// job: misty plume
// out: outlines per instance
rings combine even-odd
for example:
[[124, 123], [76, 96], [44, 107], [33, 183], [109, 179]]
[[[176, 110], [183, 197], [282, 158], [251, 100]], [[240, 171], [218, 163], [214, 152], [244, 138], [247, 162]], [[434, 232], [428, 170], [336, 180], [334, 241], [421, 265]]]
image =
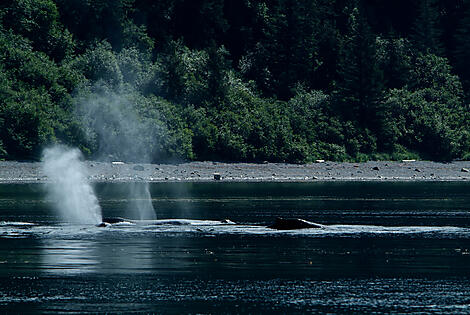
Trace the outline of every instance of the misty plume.
[[134, 104], [135, 100], [132, 97], [132, 92], [127, 90], [121, 93], [112, 90], [103, 85], [96, 85], [89, 91], [81, 92], [76, 99], [76, 114], [89, 141], [93, 143], [96, 147], [96, 159], [104, 161], [115, 161], [119, 160], [131, 162], [149, 163], [154, 140], [153, 137], [158, 131], [154, 124], [140, 117]]
[[86, 168], [81, 161], [82, 155], [78, 149], [57, 145], [53, 147], [45, 149], [42, 156], [43, 166], [43, 170], [50, 180], [47, 186], [47, 192], [49, 197], [53, 200], [55, 208], [63, 220], [70, 223], [95, 224], [102, 222], [101, 208], [91, 186], [87, 179]]
[[[95, 85], [92, 89], [78, 96], [76, 100], [76, 113], [90, 142], [94, 143], [97, 154], [95, 158], [102, 161], [121, 161], [139, 163], [150, 163], [154, 153], [155, 136], [159, 134], [158, 126], [150, 120], [146, 120], [139, 115], [135, 101], [132, 97], [136, 95], [131, 88], [118, 92], [112, 90], [103, 85]], [[129, 185], [130, 217], [137, 219], [157, 219], [151, 200], [148, 182], [134, 182]]]

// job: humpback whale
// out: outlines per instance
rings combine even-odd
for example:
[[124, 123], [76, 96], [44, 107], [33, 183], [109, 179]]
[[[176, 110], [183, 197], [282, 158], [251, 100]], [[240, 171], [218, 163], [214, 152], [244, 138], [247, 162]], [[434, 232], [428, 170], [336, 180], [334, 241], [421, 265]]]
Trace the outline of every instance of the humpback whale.
[[[124, 223], [132, 224], [151, 225], [219, 225], [236, 224], [228, 219], [218, 221], [210, 220], [175, 219], [146, 220], [135, 220], [117, 217], [112, 217], [110, 218], [103, 218], [103, 222], [97, 225], [99, 227], [106, 227], [113, 224]], [[278, 216], [273, 224], [267, 226], [267, 228], [278, 230], [290, 230], [314, 228], [324, 228], [323, 225], [301, 219], [297, 218], [279, 218]]]
[[149, 225], [217, 225], [236, 224], [230, 220], [226, 219], [218, 221], [210, 220], [204, 220], [182, 219], [171, 219], [149, 220], [134, 220], [125, 218], [117, 217], [111, 217], [109, 218], [103, 218], [102, 222], [96, 226], [101, 227], [105, 227], [109, 226], [113, 224], [124, 223], [134, 224]]
[[323, 228], [324, 226], [320, 224], [315, 223], [301, 219], [297, 218], [282, 218], [278, 217], [272, 225], [267, 226], [267, 228], [279, 230], [292, 230], [297, 229], [318, 228]]

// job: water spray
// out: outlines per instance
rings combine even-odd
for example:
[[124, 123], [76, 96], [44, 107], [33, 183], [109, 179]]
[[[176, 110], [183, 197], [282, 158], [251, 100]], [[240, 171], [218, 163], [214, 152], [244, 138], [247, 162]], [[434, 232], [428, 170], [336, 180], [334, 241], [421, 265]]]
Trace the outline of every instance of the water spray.
[[[96, 141], [98, 148], [97, 159], [110, 162], [116, 159], [131, 162], [149, 163], [153, 136], [158, 134], [155, 126], [141, 119], [135, 104], [129, 97], [128, 93], [119, 93], [103, 88], [95, 87], [96, 91], [78, 98], [76, 113], [89, 139]], [[128, 192], [130, 201], [129, 208], [129, 217], [144, 220], [153, 220], [157, 217], [153, 207], [148, 182], [130, 183]]]
[[48, 177], [50, 181], [47, 185], [47, 192], [49, 197], [53, 200], [55, 208], [62, 219], [67, 222], [85, 224], [99, 224], [102, 220], [101, 209], [99, 205], [98, 200], [90, 184], [87, 179], [86, 169], [81, 161], [82, 155], [78, 149], [61, 146], [55, 146], [44, 150], [42, 159], [43, 163], [43, 171]]

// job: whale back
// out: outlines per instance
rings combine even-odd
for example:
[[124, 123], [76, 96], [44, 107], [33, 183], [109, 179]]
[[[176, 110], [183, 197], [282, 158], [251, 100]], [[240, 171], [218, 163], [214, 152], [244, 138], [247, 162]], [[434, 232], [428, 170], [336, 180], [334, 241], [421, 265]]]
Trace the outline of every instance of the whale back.
[[267, 228], [279, 230], [293, 230], [297, 229], [318, 228], [323, 228], [323, 225], [297, 218], [280, 218], [278, 217], [272, 225], [267, 226]]
[[114, 224], [119, 223], [125, 222], [129, 222], [129, 220], [127, 219], [122, 218], [118, 217], [106, 217], [102, 219], [102, 223]]

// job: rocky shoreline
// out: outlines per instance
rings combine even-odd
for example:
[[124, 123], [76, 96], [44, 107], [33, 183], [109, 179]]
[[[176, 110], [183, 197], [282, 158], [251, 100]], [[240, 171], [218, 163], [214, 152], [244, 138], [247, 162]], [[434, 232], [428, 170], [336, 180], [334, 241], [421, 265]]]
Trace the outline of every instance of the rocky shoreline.
[[[131, 164], [120, 162], [106, 162], [84, 161], [88, 174], [89, 180], [93, 182], [132, 182], [137, 181], [160, 182], [206, 182], [210, 181], [233, 182], [304, 182], [327, 181], [470, 181], [470, 161], [458, 161], [450, 163], [440, 163], [425, 161], [415, 161], [393, 162], [388, 161], [359, 163], [347, 163], [325, 162], [306, 164], [265, 163], [261, 164], [249, 163], [195, 162], [173, 164]], [[40, 162], [25, 162], [3, 161], [0, 165], [0, 183], [36, 183], [47, 182], [49, 178], [43, 173]]]

